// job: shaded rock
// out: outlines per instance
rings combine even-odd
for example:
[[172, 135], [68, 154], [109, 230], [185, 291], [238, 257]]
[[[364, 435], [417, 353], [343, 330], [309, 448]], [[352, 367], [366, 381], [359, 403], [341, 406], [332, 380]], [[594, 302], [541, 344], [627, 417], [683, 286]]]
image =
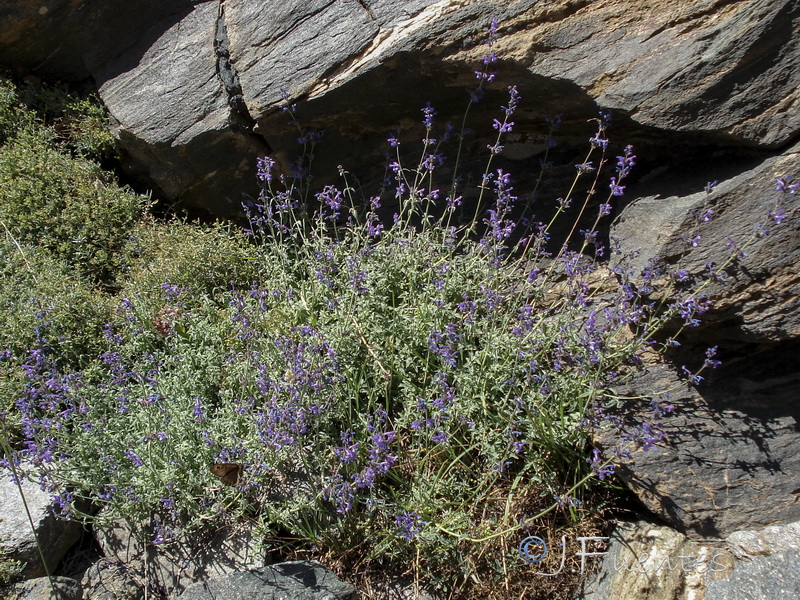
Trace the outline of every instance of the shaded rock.
[[[800, 579], [791, 565], [800, 550], [796, 523], [757, 531], [736, 532], [725, 538], [690, 540], [669, 528], [643, 521], [632, 523], [619, 523], [611, 535], [600, 570], [589, 576], [575, 596], [575, 600], [604, 600], [635, 598], [639, 600], [689, 600], [696, 597], [711, 600], [765, 600], [775, 598], [795, 598], [800, 592]], [[781, 540], [773, 545], [764, 545], [765, 540]], [[759, 552], [757, 556], [744, 551], [745, 546], [749, 550]], [[753, 536], [760, 540], [755, 544], [749, 543]]]
[[[800, 224], [795, 221], [776, 226], [767, 215], [784, 196], [775, 190], [775, 177], [800, 172], [800, 156], [797, 145], [783, 155], [756, 162], [737, 175], [721, 182], [714, 192], [665, 197], [642, 197], [627, 206], [612, 228], [612, 235], [622, 238], [623, 253], [644, 249], [632, 262], [637, 271], [645, 266], [650, 256], [660, 256], [687, 269], [698, 284], [703, 283], [714, 308], [700, 318], [700, 327], [686, 329], [680, 338], [683, 345], [668, 355], [671, 365], [649, 365], [631, 381], [623, 393], [627, 397], [656, 398], [665, 391], [676, 410], [660, 423], [668, 439], [653, 450], [639, 453], [624, 463], [618, 473], [647, 508], [679, 530], [700, 535], [719, 535], [740, 529], [789, 522], [800, 518], [796, 479], [800, 464], [793, 449], [798, 442], [797, 426], [800, 414], [796, 407], [796, 391], [800, 386], [800, 364], [798, 353], [800, 276], [796, 267], [800, 257]], [[719, 344], [722, 368], [702, 374], [707, 380], [697, 387], [689, 386], [677, 374], [685, 364], [693, 371], [703, 364], [706, 347]], [[634, 401], [615, 411], [630, 431], [651, 420], [645, 401]], [[603, 431], [595, 441], [606, 451], [623, 443], [614, 428]], [[707, 264], [726, 273], [723, 281], [709, 280]], [[711, 222], [698, 224], [692, 213], [700, 216], [711, 207], [715, 216]], [[731, 239], [748, 255], [732, 261]], [[771, 234], [761, 240], [753, 237], [758, 226], [765, 223]], [[692, 250], [687, 240], [701, 234], [700, 246]]]
[[[773, 348], [730, 363], [710, 375], [706, 384], [697, 389], [683, 382], [671, 368], [665, 365], [647, 365], [624, 390], [623, 394], [657, 398], [660, 392], [669, 392], [669, 402], [676, 409], [658, 423], [669, 437], [651, 450], [635, 452], [631, 460], [622, 460], [616, 473], [651, 512], [680, 531], [692, 536], [725, 535], [737, 530], [787, 523], [800, 519], [796, 477], [800, 464], [796, 451], [800, 414], [795, 401], [800, 375], [792, 364], [799, 348], [795, 343], [791, 346]], [[653, 423], [644, 401], [631, 402], [613, 413], [622, 420], [628, 433], [643, 423]], [[598, 434], [594, 441], [609, 457], [613, 456], [611, 449], [624, 445], [616, 428], [607, 428]]]
[[[775, 178], [800, 173], [800, 145], [796, 145], [780, 155], [760, 161], [721, 183], [708, 195], [704, 192], [664, 197], [645, 196], [628, 205], [612, 227], [612, 235], [621, 239], [622, 253], [644, 250], [631, 263], [634, 268], [642, 269], [653, 255], [663, 257], [670, 263], [680, 263], [700, 283], [706, 282], [704, 293], [714, 302], [711, 313], [703, 317], [704, 326], [686, 332], [688, 336], [710, 345], [717, 342], [764, 342], [796, 339], [800, 334], [800, 314], [797, 310], [797, 299], [800, 295], [800, 274], [796, 266], [800, 261], [800, 221], [789, 219], [778, 227], [768, 215], [779, 207], [779, 201], [788, 200], [787, 213], [797, 202], [796, 196], [782, 194], [776, 190]], [[706, 264], [727, 274], [723, 281], [707, 281]], [[698, 224], [692, 213], [702, 215], [709, 208], [715, 212], [711, 222]], [[767, 237], [754, 239], [757, 228], [762, 223], [769, 232]], [[746, 258], [730, 261], [738, 247], [747, 253]], [[691, 248], [688, 241], [700, 234], [699, 247]]]
[[306, 562], [288, 562], [243, 572], [233, 573], [194, 584], [178, 597], [182, 600], [221, 600], [239, 598], [259, 598], [284, 597], [296, 600], [345, 600], [356, 599], [356, 590], [352, 585], [342, 582], [331, 572], [317, 564]]
[[136, 579], [127, 565], [104, 559], [100, 559], [86, 570], [80, 582], [87, 596], [95, 600], [139, 600], [145, 597], [144, 585]]
[[244, 569], [263, 566], [265, 562], [263, 551], [258, 550], [258, 542], [249, 526], [238, 525], [210, 532], [201, 532], [191, 537], [187, 536], [169, 544], [155, 546], [149, 543], [142, 543], [127, 525], [120, 522], [114, 526], [97, 532], [97, 539], [105, 557], [106, 566], [98, 567], [84, 577], [87, 585], [95, 586], [102, 575], [102, 589], [124, 589], [127, 593], [140, 588], [145, 580], [150, 587], [171, 594], [179, 593], [195, 582], [210, 577], [218, 576]]
[[49, 494], [30, 482], [23, 483], [22, 487], [27, 505], [34, 522], [33, 532], [18, 487], [6, 478], [1, 478], [0, 483], [0, 547], [9, 558], [22, 561], [25, 566], [21, 576], [28, 578], [41, 576], [47, 574], [35, 542], [37, 537], [51, 573], [69, 548], [80, 538], [82, 527], [79, 523], [58, 518], [53, 513], [54, 505]]
[[154, 41], [158, 32], [179, 21], [190, 12], [197, 0], [180, 0], [155, 4], [141, 0], [123, 1], [112, 0], [96, 3], [89, 3], [61, 0], [44, 3], [25, 0], [16, 2], [5, 1], [0, 4], [0, 21], [4, 25], [0, 34], [0, 64], [20, 74], [30, 73], [38, 77], [77, 81], [96, 75], [97, 71], [110, 68], [117, 74], [132, 65], [119, 59], [126, 51], [134, 49], [140, 54]]
[[[83, 597], [81, 585], [75, 580], [65, 577], [53, 577], [52, 581], [46, 577], [35, 578], [16, 585], [14, 589], [14, 600], [79, 600]], [[58, 595], [56, 596], [53, 591], [53, 585], [56, 588]]]

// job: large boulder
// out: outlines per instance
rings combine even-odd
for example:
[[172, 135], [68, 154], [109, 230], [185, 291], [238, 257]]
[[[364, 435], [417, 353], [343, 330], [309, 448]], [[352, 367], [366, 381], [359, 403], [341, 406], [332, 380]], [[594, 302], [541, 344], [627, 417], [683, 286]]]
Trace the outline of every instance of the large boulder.
[[[796, 299], [800, 294], [800, 278], [797, 267], [800, 256], [800, 223], [792, 219], [779, 225], [767, 216], [784, 202], [791, 212], [800, 198], [776, 190], [776, 177], [800, 172], [800, 147], [794, 146], [782, 155], [763, 161], [721, 183], [714, 192], [665, 197], [641, 197], [628, 206], [612, 227], [612, 234], [622, 238], [622, 253], [644, 251], [633, 259], [633, 268], [642, 269], [650, 256], [660, 256], [679, 263], [704, 289], [713, 305], [697, 327], [684, 330], [681, 346], [669, 355], [669, 363], [647, 364], [622, 392], [622, 396], [659, 399], [661, 391], [668, 393], [668, 403], [676, 408], [658, 424], [669, 437], [653, 450], [636, 453], [621, 465], [620, 475], [649, 510], [680, 531], [695, 536], [718, 536], [739, 530], [800, 520], [797, 479], [800, 412], [796, 403], [800, 380], [798, 356], [800, 325]], [[595, 441], [606, 451], [624, 444], [620, 436], [652, 420], [646, 401], [631, 401], [622, 406], [615, 415], [627, 425], [621, 432], [613, 427], [603, 429]], [[707, 347], [718, 345], [722, 367], [702, 373], [705, 380], [694, 386], [679, 375], [684, 365], [695, 371], [704, 361]], [[726, 274], [722, 280], [708, 277], [707, 264]], [[704, 215], [710, 207], [715, 215], [711, 221], [698, 223], [694, 215]], [[699, 245], [693, 249], [688, 239], [700, 234]]]
[[[17, 560], [23, 563], [23, 570], [20, 575], [27, 578], [39, 577], [53, 571], [70, 547], [80, 538], [82, 531], [80, 523], [56, 517], [57, 505], [52, 496], [30, 481], [18, 485], [7, 478], [1, 478], [0, 483], [0, 552], [9, 559]], [[42, 561], [43, 556], [46, 566]]]
[[[526, 103], [516, 117], [517, 129], [505, 152], [523, 181], [546, 151], [544, 115], [565, 114], [561, 138], [565, 151], [554, 156], [569, 162], [592, 131], [586, 122], [601, 105], [618, 111], [619, 143], [637, 143], [646, 170], [656, 171], [670, 163], [678, 170], [701, 151], [709, 171], [729, 162], [731, 152], [780, 149], [797, 136], [800, 118], [791, 108], [800, 94], [797, 6], [790, 0], [750, 0], [722, 6], [706, 2], [575, 1], [425, 0], [345, 0], [308, 2], [236, 0], [150, 4], [107, 2], [88, 5], [62, 0], [43, 7], [26, 2], [0, 7], [11, 26], [0, 32], [0, 62], [41, 75], [69, 78], [93, 77], [117, 125], [119, 138], [130, 155], [130, 172], [157, 185], [168, 199], [218, 215], [236, 216], [243, 195], [255, 195], [255, 157], [272, 149], [290, 158], [297, 133], [279, 107], [299, 100], [305, 125], [327, 130], [327, 141], [314, 151], [321, 181], [340, 164], [377, 182], [384, 162], [382, 141], [391, 127], [417, 122], [421, 106], [431, 100], [442, 119], [457, 119], [467, 103], [465, 89], [475, 84], [473, 72], [486, 54], [486, 26], [493, 15], [500, 23], [495, 80], [486, 101], [472, 108], [470, 126], [484, 133], [461, 155], [465, 163], [476, 161], [469, 151], [484, 150], [506, 86], [517, 85]], [[714, 158], [712, 149], [728, 152]]]

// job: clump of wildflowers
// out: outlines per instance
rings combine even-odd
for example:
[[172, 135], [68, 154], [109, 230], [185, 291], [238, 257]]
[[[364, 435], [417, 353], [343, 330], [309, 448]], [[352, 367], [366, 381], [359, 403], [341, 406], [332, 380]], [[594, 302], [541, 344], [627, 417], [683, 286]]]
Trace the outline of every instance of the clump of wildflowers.
[[[340, 182], [312, 193], [308, 187], [311, 150], [322, 134], [300, 128], [301, 160], [283, 166], [267, 156], [257, 162], [260, 196], [244, 206], [258, 275], [250, 286], [234, 285], [191, 300], [191, 289], [161, 281], [155, 309], [144, 294], [121, 296], [115, 320], [105, 327], [106, 350], [87, 372], [62, 372], [46, 339], [40, 339], [22, 366], [27, 385], [16, 405], [26, 446], [5, 461], [28, 461], [28, 474], [51, 491], [66, 515], [82, 497], [102, 505], [104, 514], [148, 523], [149, 540], [159, 546], [180, 538], [181, 527], [228, 517], [233, 507], [254, 516], [266, 530], [282, 529], [295, 538], [336, 551], [358, 548], [373, 556], [441, 556], [445, 575], [469, 579], [461, 567], [484, 556], [489, 543], [501, 548], [531, 522], [519, 507], [534, 505], [567, 518], [588, 512], [585, 494], [592, 482], [613, 477], [615, 461], [660, 444], [666, 435], [658, 422], [673, 409], [667, 402], [651, 403], [652, 419], [629, 431], [604, 410], [610, 392], [643, 362], [645, 353], [672, 348], [681, 329], [697, 325], [710, 305], [696, 274], [655, 259], [636, 273], [618, 256], [610, 260], [598, 226], [624, 192], [637, 158], [631, 145], [624, 148], [611, 175], [605, 171], [610, 114], [601, 113], [584, 160], [576, 165], [576, 178], [589, 177], [594, 183], [569, 234], [554, 240], [554, 224], [576, 201], [571, 192], [558, 200], [554, 217], [546, 223], [520, 218], [512, 173], [492, 167], [522, 99], [513, 85], [497, 118], [486, 124], [495, 132], [475, 194], [473, 218], [459, 222], [465, 191], [457, 176], [440, 183], [444, 143], [464, 136], [437, 124], [435, 106], [422, 107], [422, 149], [414, 166], [403, 164], [398, 135], [389, 137], [391, 178], [385, 189], [360, 199], [343, 168]], [[608, 423], [619, 428], [621, 444], [607, 457], [586, 450], [588, 429]], [[781, 177], [776, 188], [782, 194], [769, 218], [778, 225], [791, 213], [787, 199], [798, 186]], [[238, 463], [242, 472], [234, 487], [218, 483], [207, 471], [213, 463]], [[701, 226], [715, 217], [711, 204], [697, 214], [686, 240], [686, 252], [702, 244]], [[469, 103], [496, 75], [488, 70], [498, 57], [488, 54]], [[578, 230], [578, 220], [589, 211], [591, 194], [605, 193], [589, 227]], [[719, 365], [714, 347], [699, 370], [684, 369], [687, 380], [699, 384], [702, 370]], [[391, 219], [381, 219], [383, 205], [398, 204]], [[297, 124], [297, 108], [286, 98], [286, 111]], [[489, 40], [493, 44], [498, 26], [493, 20]], [[279, 475], [294, 476], [290, 486]], [[747, 243], [733, 249], [742, 256]]]

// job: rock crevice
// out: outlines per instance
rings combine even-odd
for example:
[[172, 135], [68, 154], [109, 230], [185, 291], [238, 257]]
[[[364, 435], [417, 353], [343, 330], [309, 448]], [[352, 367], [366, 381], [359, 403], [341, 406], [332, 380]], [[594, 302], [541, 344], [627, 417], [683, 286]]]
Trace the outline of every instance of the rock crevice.
[[214, 43], [214, 51], [217, 58], [216, 65], [216, 73], [228, 98], [228, 104], [232, 111], [232, 119], [251, 130], [255, 122], [251, 116], [245, 102], [238, 74], [231, 60], [229, 48], [229, 41], [225, 19], [225, 0], [220, 0], [216, 20]]

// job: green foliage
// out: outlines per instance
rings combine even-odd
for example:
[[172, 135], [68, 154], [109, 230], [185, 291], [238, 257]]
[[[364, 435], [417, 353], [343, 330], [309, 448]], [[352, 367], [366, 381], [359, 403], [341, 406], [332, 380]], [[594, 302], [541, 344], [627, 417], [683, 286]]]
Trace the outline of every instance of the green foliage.
[[25, 129], [33, 123], [33, 112], [23, 109], [17, 95], [16, 88], [9, 82], [0, 77], [0, 144], [4, 143], [7, 138], [19, 131]]
[[174, 220], [164, 223], [158, 222], [150, 218], [142, 218], [131, 231], [126, 248], [123, 295], [154, 296], [157, 304], [161, 293], [160, 287], [166, 283], [177, 286], [202, 302], [208, 297], [215, 297], [231, 288], [249, 285], [257, 276], [258, 272], [255, 262], [255, 248], [243, 234], [229, 225], [219, 224], [204, 226]]
[[[44, 340], [62, 368], [69, 370], [86, 368], [104, 349], [102, 330], [111, 317], [110, 305], [107, 297], [92, 287], [65, 264], [34, 246], [19, 247], [6, 235], [2, 235], [0, 242], [0, 349], [8, 349], [19, 362], [25, 362], [28, 350], [41, 346]], [[22, 374], [18, 367], [4, 361], [0, 366], [0, 395], [4, 400], [0, 410], [5, 410], [22, 392]]]
[[95, 95], [81, 96], [70, 91], [67, 86], [56, 84], [26, 84], [17, 93], [27, 112], [52, 129], [65, 146], [84, 158], [99, 161], [114, 158], [117, 152], [117, 143], [110, 131], [107, 113]]
[[[4, 586], [12, 584], [18, 579], [24, 567], [22, 561], [10, 558], [10, 557], [7, 553], [0, 550], [0, 586]], [[0, 593], [2, 593], [3, 589], [0, 589]]]
[[63, 119], [66, 125], [66, 132], [71, 146], [83, 157], [99, 160], [114, 157], [117, 152], [117, 142], [110, 131], [107, 114], [97, 98], [71, 98], [65, 107]]
[[[377, 226], [376, 205], [360, 207], [346, 183], [342, 191], [329, 188], [318, 197], [323, 207], [313, 216], [300, 201], [302, 187], [274, 190], [268, 184], [250, 214], [254, 246], [225, 228], [200, 229], [187, 224], [142, 222], [136, 229], [126, 253], [126, 279], [101, 364], [79, 373], [57, 369], [48, 351], [31, 357], [24, 403], [26, 421], [32, 424], [28, 453], [57, 451], [62, 459], [48, 468], [49, 482], [70, 515], [76, 498], [85, 497], [103, 505], [102, 519], [122, 517], [137, 523], [150, 516], [151, 541], [158, 545], [178, 538], [186, 529], [245, 514], [264, 531], [281, 531], [290, 538], [344, 556], [358, 547], [361, 557], [406, 562], [421, 556], [420, 571], [443, 587], [489, 568], [490, 579], [503, 577], [483, 556], [513, 561], [516, 540], [550, 511], [559, 514], [559, 525], [572, 525], [584, 516], [579, 502], [594, 477], [585, 460], [584, 418], [588, 406], [602, 395], [607, 376], [638, 351], [646, 338], [631, 341], [625, 307], [602, 328], [602, 356], [592, 355], [595, 330], [586, 325], [604, 266], [567, 251], [554, 260], [536, 243], [515, 255], [495, 226], [503, 226], [511, 199], [504, 174], [492, 175], [495, 220], [482, 237], [466, 235], [444, 225], [454, 220], [455, 203], [434, 219], [432, 209], [435, 198], [418, 184], [431, 176], [423, 164], [399, 175], [417, 183], [398, 194], [402, 216], [382, 232]], [[243, 464], [241, 480], [231, 488], [217, 484], [207, 467], [214, 463]], [[62, 415], [56, 432], [50, 414], [55, 404]]]
[[119, 258], [131, 228], [147, 204], [144, 198], [118, 186], [96, 164], [84, 159], [74, 158], [57, 147], [49, 129], [26, 129], [7, 141], [0, 149], [0, 219], [9, 233], [23, 245], [35, 245], [72, 266], [91, 281], [110, 283], [120, 265]]

